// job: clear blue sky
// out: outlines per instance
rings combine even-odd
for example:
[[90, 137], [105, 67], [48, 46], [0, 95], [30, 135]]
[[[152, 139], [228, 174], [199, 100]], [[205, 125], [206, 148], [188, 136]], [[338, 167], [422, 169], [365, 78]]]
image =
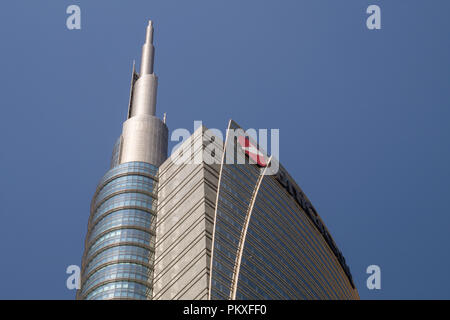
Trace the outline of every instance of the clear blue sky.
[[[450, 4], [449, 0], [417, 1], [343, 0], [265, 1], [219, 0], [100, 1], [8, 0], [0, 4], [1, 55], [0, 64], [1, 111], [0, 188], [0, 252], [0, 298], [73, 299], [75, 293], [65, 288], [66, 266], [80, 263], [92, 196], [98, 181], [108, 168], [112, 148], [126, 116], [132, 59], [139, 59], [147, 19], [155, 22], [156, 72], [159, 76], [158, 113], [167, 112], [168, 128], [192, 128], [194, 120], [202, 120], [205, 126], [224, 129], [230, 117], [246, 128], [280, 128], [281, 161], [303, 189], [321, 215], [347, 260], [361, 297], [367, 299], [450, 298], [450, 87]], [[377, 3], [382, 9], [382, 30], [370, 31], [365, 27], [366, 7]], [[382, 272], [382, 290], [370, 291], [365, 287], [367, 265], [378, 264]], [[82, 30], [66, 30], [66, 7], [77, 3], [82, 9]]]

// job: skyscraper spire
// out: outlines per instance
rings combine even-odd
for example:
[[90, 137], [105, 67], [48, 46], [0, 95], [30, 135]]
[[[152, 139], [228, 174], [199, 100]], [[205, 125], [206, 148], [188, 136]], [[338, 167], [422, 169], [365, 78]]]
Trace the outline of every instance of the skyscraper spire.
[[146, 30], [145, 41], [142, 47], [142, 53], [140, 69], [140, 74], [136, 73], [133, 66], [133, 75], [131, 83], [131, 91], [129, 107], [128, 118], [123, 127], [121, 150], [119, 159], [119, 163], [138, 161], [149, 163], [158, 166], [167, 158], [168, 136], [168, 130], [164, 122], [160, 119], [156, 117], [156, 103], [158, 79], [154, 72], [154, 66], [153, 25], [152, 21], [149, 21]]
[[152, 74], [153, 72], [154, 57], [153, 34], [153, 24], [151, 20], [150, 20], [147, 27], [146, 32], [146, 39], [144, 44], [142, 48], [141, 67], [140, 72], [141, 76], [147, 74]]
[[149, 21], [146, 31], [145, 43], [142, 48], [142, 55], [141, 60], [140, 73], [132, 84], [132, 96], [129, 115], [131, 117], [141, 114], [155, 115], [156, 111], [157, 80], [157, 78], [153, 71], [154, 59], [153, 32], [153, 25], [152, 21]]

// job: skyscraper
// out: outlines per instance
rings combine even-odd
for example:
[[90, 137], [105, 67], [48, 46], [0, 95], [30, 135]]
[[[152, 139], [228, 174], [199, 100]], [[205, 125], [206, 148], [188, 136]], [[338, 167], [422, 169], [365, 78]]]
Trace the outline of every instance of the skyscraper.
[[[153, 72], [153, 28], [151, 22], [147, 28], [146, 41], [143, 47], [140, 74], [136, 73], [133, 66], [128, 114], [122, 133], [114, 146], [111, 168], [101, 180], [93, 197], [82, 265], [82, 286], [77, 295], [80, 299], [357, 299], [358, 295], [349, 269], [344, 258], [318, 214], [306, 196], [278, 160], [267, 155], [234, 121], [230, 119], [225, 142], [202, 125], [167, 159], [168, 130], [164, 122], [155, 117], [157, 79]], [[266, 174], [272, 166], [279, 168], [274, 174]], [[237, 162], [224, 161], [230, 153]], [[259, 155], [255, 157], [249, 150], [257, 150]]]
[[[344, 258], [318, 214], [306, 196], [281, 164], [274, 165], [278, 170], [275, 175], [266, 172], [278, 160], [267, 156], [251, 137], [242, 140], [244, 132], [234, 121], [230, 119], [224, 143], [204, 126], [199, 128], [159, 168], [158, 196], [153, 288], [153, 299], [358, 299], [358, 294]], [[252, 161], [248, 150], [259, 150], [262, 157]], [[226, 160], [229, 153], [233, 154], [233, 163]], [[194, 161], [199, 157], [203, 161]]]
[[157, 176], [158, 168], [167, 157], [168, 129], [164, 122], [155, 116], [156, 104], [157, 78], [153, 71], [154, 56], [153, 37], [153, 26], [151, 20], [147, 26], [145, 42], [142, 48], [142, 56], [139, 74], [133, 65], [127, 120], [124, 122], [122, 134], [115, 144], [111, 161], [111, 168], [99, 183], [91, 204], [91, 212], [85, 244], [85, 250], [82, 261], [82, 287], [76, 296], [83, 299], [103, 299], [116, 298], [147, 299], [152, 297], [153, 258], [154, 254], [157, 195]]

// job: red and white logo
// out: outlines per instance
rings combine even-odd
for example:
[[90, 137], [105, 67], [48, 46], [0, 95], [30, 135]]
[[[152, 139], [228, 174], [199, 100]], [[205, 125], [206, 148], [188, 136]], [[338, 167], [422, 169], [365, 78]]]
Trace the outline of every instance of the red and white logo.
[[267, 166], [267, 162], [265, 157], [263, 153], [260, 151], [258, 149], [252, 142], [250, 142], [249, 138], [244, 136], [239, 136], [237, 139], [241, 147], [244, 151], [252, 160], [256, 162], [258, 166], [262, 167], [266, 167]]

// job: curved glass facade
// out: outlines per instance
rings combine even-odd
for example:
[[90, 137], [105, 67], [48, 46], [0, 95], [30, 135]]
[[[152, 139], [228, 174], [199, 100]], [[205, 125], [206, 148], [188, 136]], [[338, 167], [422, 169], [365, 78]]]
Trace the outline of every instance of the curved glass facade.
[[[358, 299], [359, 297], [344, 259], [323, 223], [301, 190], [280, 164], [279, 168], [291, 185], [286, 184], [276, 175], [263, 175], [264, 168], [238, 158], [246, 156], [236, 144], [226, 144], [225, 153], [233, 152], [237, 163], [231, 164], [222, 163], [219, 181], [214, 226], [210, 280], [210, 299], [258, 299], [304, 299], [311, 300]], [[231, 120], [229, 129], [241, 129], [236, 123]], [[235, 137], [227, 135], [227, 141]]]
[[247, 213], [248, 206], [251, 200], [253, 190], [259, 176], [259, 170], [252, 165], [232, 165], [223, 164], [220, 185], [220, 191], [217, 202], [214, 242], [213, 259], [211, 274], [211, 299], [229, 299], [231, 292], [232, 282], [239, 242]]
[[108, 171], [99, 183], [91, 204], [91, 212], [85, 244], [85, 253], [83, 257], [81, 279], [81, 288], [78, 293], [78, 298], [85, 299], [150, 299], [152, 295], [152, 286], [155, 234], [157, 187], [157, 167], [143, 162], [129, 162], [117, 166]]
[[356, 297], [350, 283], [333, 254], [321, 236], [292, 198], [278, 185], [273, 176], [264, 176], [258, 191], [249, 222], [240, 267], [236, 295], [237, 299], [251, 298], [260, 299], [352, 299]]

